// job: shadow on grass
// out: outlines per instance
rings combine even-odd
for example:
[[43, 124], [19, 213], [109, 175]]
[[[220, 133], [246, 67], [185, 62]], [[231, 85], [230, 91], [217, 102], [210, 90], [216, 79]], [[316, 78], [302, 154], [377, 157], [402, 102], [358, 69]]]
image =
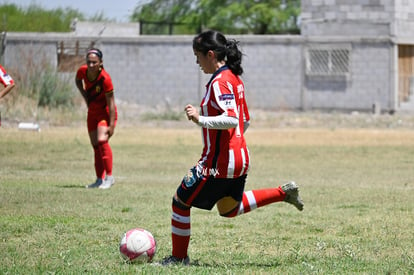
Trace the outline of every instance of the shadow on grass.
[[88, 189], [84, 187], [86, 186], [80, 185], [76, 185], [72, 184], [74, 185], [59, 185], [55, 187], [62, 188], [75, 188], [84, 189]]
[[233, 262], [229, 264], [221, 263], [223, 264], [215, 263], [214, 264], [208, 263], [204, 263], [199, 260], [193, 260], [195, 261], [191, 261], [190, 266], [202, 267], [215, 268], [227, 268], [230, 266], [241, 268], [249, 267], [264, 268], [273, 268], [279, 266], [281, 266], [281, 263], [277, 262], [259, 263], [261, 262]]

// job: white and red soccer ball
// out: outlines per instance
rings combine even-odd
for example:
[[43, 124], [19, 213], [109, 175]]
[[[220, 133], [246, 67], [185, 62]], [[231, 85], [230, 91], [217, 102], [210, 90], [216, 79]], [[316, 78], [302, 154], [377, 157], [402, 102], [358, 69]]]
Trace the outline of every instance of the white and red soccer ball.
[[133, 263], [141, 263], [150, 262], [154, 256], [156, 252], [156, 241], [152, 234], [148, 231], [144, 229], [140, 228], [135, 228], [125, 232], [121, 240], [119, 247], [121, 256], [128, 262]]

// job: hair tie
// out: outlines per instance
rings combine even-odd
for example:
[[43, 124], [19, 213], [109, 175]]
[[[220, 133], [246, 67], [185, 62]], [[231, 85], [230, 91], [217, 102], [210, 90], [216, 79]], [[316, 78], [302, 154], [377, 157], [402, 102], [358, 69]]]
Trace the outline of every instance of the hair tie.
[[224, 50], [225, 56], [224, 55], [224, 60], [226, 63], [228, 59], [227, 56], [230, 48], [230, 44], [229, 41], [226, 41], [225, 45], [224, 46]]

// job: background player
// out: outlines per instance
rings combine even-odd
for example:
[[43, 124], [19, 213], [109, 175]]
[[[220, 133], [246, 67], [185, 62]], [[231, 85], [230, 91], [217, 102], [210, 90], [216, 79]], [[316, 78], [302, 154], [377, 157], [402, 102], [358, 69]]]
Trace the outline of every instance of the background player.
[[244, 85], [239, 76], [244, 72], [241, 66], [242, 54], [238, 47], [238, 41], [228, 40], [221, 33], [214, 31], [206, 31], [195, 37], [193, 41], [193, 49], [197, 63], [206, 74], [213, 74], [206, 86], [206, 92], [200, 106], [201, 112], [195, 107], [191, 105], [185, 106], [185, 112], [188, 118], [201, 127], [204, 146], [201, 157], [196, 165], [190, 169], [182, 181], [173, 197], [172, 208], [172, 256], [165, 258], [162, 263], [166, 265], [180, 263], [189, 265], [188, 249], [191, 232], [190, 209], [194, 207], [211, 210], [215, 204], [221, 216], [231, 218], [251, 211], [257, 208], [274, 202], [285, 201], [292, 204], [299, 210], [303, 210], [303, 203], [299, 195], [297, 186], [293, 181], [278, 187], [244, 192], [244, 188], [250, 161], [249, 152], [243, 135], [249, 124], [249, 115], [244, 90]]
[[95, 182], [86, 186], [86, 188], [96, 188], [107, 189], [111, 187], [115, 182], [112, 172], [113, 160], [112, 150], [109, 144], [109, 139], [114, 133], [117, 117], [117, 112], [116, 108], [112, 81], [110, 76], [105, 70], [103, 66], [103, 54], [98, 48], [92, 48], [87, 51], [86, 58], [86, 64], [81, 66], [77, 72], [75, 81], [77, 87], [85, 100], [88, 108], [87, 121], [87, 125], [90, 141], [94, 149], [96, 180]]

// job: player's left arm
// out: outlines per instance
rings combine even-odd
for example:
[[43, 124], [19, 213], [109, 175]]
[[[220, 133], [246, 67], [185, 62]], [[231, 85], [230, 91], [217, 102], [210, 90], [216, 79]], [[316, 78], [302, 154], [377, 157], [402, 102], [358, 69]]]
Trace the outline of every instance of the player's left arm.
[[105, 93], [106, 101], [109, 111], [109, 119], [108, 132], [108, 136], [110, 137], [114, 134], [115, 126], [116, 113], [115, 100], [113, 91]]
[[242, 102], [243, 102], [242, 106], [242, 110], [239, 111], [240, 115], [244, 114], [243, 115], [243, 132], [245, 133], [250, 125], [250, 115], [248, 109], [245, 94], [243, 90], [243, 98]]

